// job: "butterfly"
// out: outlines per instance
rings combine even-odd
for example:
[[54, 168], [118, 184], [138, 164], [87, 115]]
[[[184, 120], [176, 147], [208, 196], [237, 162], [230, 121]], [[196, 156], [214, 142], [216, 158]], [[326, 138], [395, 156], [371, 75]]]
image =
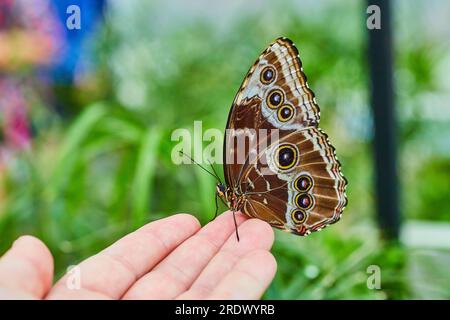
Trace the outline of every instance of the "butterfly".
[[[326, 134], [319, 127], [320, 111], [313, 92], [309, 87], [297, 49], [292, 41], [286, 38], [279, 38], [269, 45], [258, 58], [246, 75], [235, 97], [228, 117], [224, 147], [224, 171], [225, 183], [219, 182], [216, 186], [216, 205], [218, 196], [234, 213], [240, 211], [250, 217], [264, 220], [274, 227], [303, 237], [338, 221], [347, 203], [346, 191], [347, 181], [341, 172], [341, 166]], [[252, 148], [239, 146], [236, 142], [239, 138], [238, 132], [252, 132], [253, 136], [248, 140], [257, 141]], [[233, 213], [238, 238], [236, 220]], [[262, 132], [266, 132], [263, 138]]]

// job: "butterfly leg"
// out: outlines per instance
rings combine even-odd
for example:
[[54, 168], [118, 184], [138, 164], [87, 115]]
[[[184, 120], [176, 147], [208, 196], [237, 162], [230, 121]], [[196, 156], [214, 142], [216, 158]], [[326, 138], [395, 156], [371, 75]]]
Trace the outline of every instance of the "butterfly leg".
[[214, 217], [210, 220], [210, 222], [214, 220], [215, 220], [216, 216], [217, 218], [218, 210], [218, 204], [217, 197], [218, 199], [218, 195], [216, 192], [215, 197], [215, 213]]
[[238, 231], [238, 227], [236, 219], [236, 211], [234, 210], [232, 211], [233, 215], [233, 218], [235, 227], [235, 231], [238, 243], [240, 240]]

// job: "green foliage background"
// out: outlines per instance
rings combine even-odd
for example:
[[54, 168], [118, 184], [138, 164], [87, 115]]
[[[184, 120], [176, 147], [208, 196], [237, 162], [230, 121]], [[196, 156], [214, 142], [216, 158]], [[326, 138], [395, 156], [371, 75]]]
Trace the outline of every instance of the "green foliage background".
[[[363, 1], [332, 1], [303, 7], [293, 1], [272, 2], [243, 12], [218, 23], [203, 10], [192, 17], [172, 24], [163, 19], [167, 7], [160, 2], [135, 1], [122, 5], [116, 2], [106, 11], [105, 22], [91, 43], [97, 64], [94, 89], [70, 88], [70, 117], [62, 119], [46, 108], [44, 101], [34, 101], [36, 109], [33, 120], [38, 132], [31, 151], [21, 155], [8, 169], [5, 184], [6, 196], [0, 209], [0, 252], [4, 252], [18, 235], [25, 233], [37, 235], [48, 244], [55, 256], [57, 273], [61, 275], [67, 267], [98, 251], [146, 222], [179, 212], [193, 213], [205, 224], [214, 214], [214, 180], [194, 166], [175, 166], [170, 159], [174, 143], [170, 138], [173, 130], [179, 128], [192, 129], [194, 120], [203, 120], [203, 129], [224, 127], [232, 100], [245, 73], [265, 46], [279, 36], [287, 36], [297, 44], [310, 85], [316, 93], [321, 110], [321, 126], [329, 135], [336, 148], [349, 184], [348, 192], [349, 204], [340, 223], [304, 239], [277, 231], [273, 250], [279, 269], [276, 278], [264, 297], [279, 299], [377, 299], [413, 297], [406, 270], [408, 250], [400, 245], [384, 243], [379, 238], [375, 219], [371, 144], [372, 133], [367, 84], [365, 9]], [[405, 218], [450, 221], [449, 191], [450, 167], [448, 148], [448, 122], [425, 119], [420, 114], [425, 95], [439, 95], [444, 89], [438, 81], [440, 69], [438, 62], [448, 58], [448, 44], [406, 28], [402, 11], [414, 15], [404, 1], [397, 5], [396, 25], [396, 96], [398, 104], [400, 172], [402, 184], [402, 210]], [[368, 265], [379, 265], [383, 273], [382, 290], [369, 290], [366, 285]], [[421, 41], [410, 41], [413, 33]]]

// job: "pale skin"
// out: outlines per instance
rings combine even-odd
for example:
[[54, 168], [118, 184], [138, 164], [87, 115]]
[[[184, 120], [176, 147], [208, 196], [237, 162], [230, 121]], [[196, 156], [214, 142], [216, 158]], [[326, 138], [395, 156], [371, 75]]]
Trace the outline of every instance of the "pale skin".
[[270, 251], [274, 238], [273, 230], [267, 223], [256, 219], [248, 219], [241, 213], [236, 214], [240, 238], [238, 243], [236, 238], [232, 213], [226, 212], [202, 228], [196, 218], [187, 214], [177, 214], [148, 224], [129, 234], [102, 251], [78, 264], [81, 283], [79, 290], [68, 287], [67, 274], [53, 285], [53, 257], [43, 242], [33, 236], [23, 236], [16, 240], [10, 249], [0, 259], [0, 299], [259, 299], [272, 281], [276, 271], [276, 262]]

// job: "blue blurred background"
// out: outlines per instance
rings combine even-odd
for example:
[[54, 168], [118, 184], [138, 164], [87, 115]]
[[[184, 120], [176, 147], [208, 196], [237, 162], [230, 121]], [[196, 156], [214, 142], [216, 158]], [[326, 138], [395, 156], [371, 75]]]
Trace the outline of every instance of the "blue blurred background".
[[[203, 128], [224, 128], [232, 100], [246, 72], [265, 46], [279, 36], [290, 37], [297, 45], [311, 86], [321, 107], [321, 127], [331, 136], [349, 183], [348, 192], [349, 204], [341, 221], [325, 231], [303, 238], [277, 232], [273, 251], [280, 269], [265, 297], [279, 299], [450, 299], [450, 53], [449, 2], [444, 0], [398, 0], [392, 2], [393, 70], [399, 186], [400, 237], [385, 239], [379, 227], [374, 165], [374, 124], [370, 101], [370, 71], [367, 52], [366, 1], [315, 1], [180, 1], [110, 0], [100, 1], [0, 0], [0, 253], [4, 252], [20, 234], [35, 234], [47, 243], [55, 256], [57, 274], [61, 275], [67, 267], [94, 253], [144, 223], [178, 212], [190, 212], [206, 223], [214, 214], [214, 180], [194, 166], [175, 166], [171, 160], [171, 133], [178, 128], [192, 129], [195, 120], [203, 120]], [[372, 264], [381, 269], [381, 289], [371, 289], [366, 286]], [[66, 9], [75, 4], [80, 10], [80, 28], [69, 29], [67, 21], [73, 12]]]

